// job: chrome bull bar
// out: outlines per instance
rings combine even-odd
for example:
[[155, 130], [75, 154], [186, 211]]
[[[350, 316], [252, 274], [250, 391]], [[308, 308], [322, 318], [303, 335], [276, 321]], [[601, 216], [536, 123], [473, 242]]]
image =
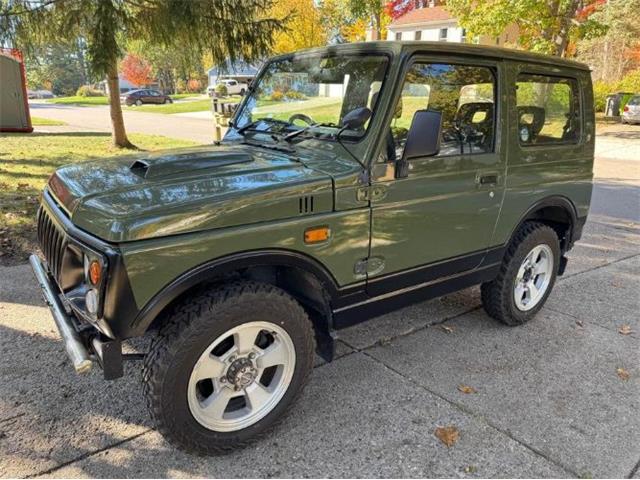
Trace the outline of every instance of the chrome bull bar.
[[65, 346], [68, 355], [77, 374], [89, 372], [93, 363], [87, 349], [84, 345], [78, 333], [74, 327], [72, 318], [67, 314], [63, 305], [57, 294], [39, 257], [34, 254], [29, 257], [29, 261], [33, 270], [36, 279], [41, 289], [45, 303], [49, 306], [52, 315]]

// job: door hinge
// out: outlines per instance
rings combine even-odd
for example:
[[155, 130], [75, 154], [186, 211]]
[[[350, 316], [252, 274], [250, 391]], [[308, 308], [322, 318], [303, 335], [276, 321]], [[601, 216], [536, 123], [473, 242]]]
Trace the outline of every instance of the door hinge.
[[372, 185], [358, 188], [356, 192], [356, 197], [357, 201], [363, 202], [368, 201], [374, 201], [383, 199], [386, 195], [387, 191], [385, 186], [381, 185]]
[[372, 257], [358, 260], [354, 267], [354, 272], [356, 276], [361, 277], [375, 275], [383, 271], [385, 267], [385, 263], [383, 257]]

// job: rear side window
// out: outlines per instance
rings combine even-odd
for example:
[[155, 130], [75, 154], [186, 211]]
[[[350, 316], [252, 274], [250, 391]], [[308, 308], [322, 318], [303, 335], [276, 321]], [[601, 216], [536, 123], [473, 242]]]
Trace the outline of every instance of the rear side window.
[[573, 143], [577, 143], [580, 137], [581, 127], [580, 106], [578, 84], [575, 79], [534, 74], [520, 74], [517, 79], [516, 88], [518, 127], [518, 136], [521, 145], [543, 145]]
[[629, 101], [627, 105], [631, 105], [636, 106], [640, 105], [640, 96], [633, 96]]

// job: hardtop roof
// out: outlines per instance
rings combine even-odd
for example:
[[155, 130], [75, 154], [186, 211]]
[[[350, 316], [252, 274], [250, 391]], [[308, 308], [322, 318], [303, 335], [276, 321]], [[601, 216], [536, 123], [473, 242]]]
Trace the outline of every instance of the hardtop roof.
[[352, 53], [359, 52], [376, 53], [374, 52], [400, 54], [404, 52], [411, 53], [421, 51], [438, 54], [452, 54], [503, 59], [520, 62], [553, 65], [564, 68], [569, 68], [589, 71], [590, 67], [583, 63], [563, 58], [547, 55], [502, 47], [450, 42], [418, 41], [373, 41], [369, 42], [362, 42], [339, 44], [299, 51], [278, 57], [287, 57], [293, 55], [328, 52], [335, 53]]

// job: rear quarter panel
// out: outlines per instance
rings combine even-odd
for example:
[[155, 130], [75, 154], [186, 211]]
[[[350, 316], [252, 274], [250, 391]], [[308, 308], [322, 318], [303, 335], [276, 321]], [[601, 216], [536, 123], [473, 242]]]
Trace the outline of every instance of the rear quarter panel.
[[[569, 199], [575, 208], [577, 217], [583, 217], [588, 214], [592, 190], [595, 131], [592, 85], [589, 72], [583, 70], [510, 62], [506, 70], [506, 76], [509, 118], [506, 134], [509, 136], [507, 152], [506, 182], [502, 209], [494, 234], [493, 245], [508, 243], [515, 229], [531, 207], [546, 198], [559, 196]], [[518, 117], [516, 109], [516, 93], [515, 82], [519, 72], [536, 73], [574, 78], [578, 80], [582, 120], [582, 130], [580, 138], [576, 144], [554, 145], [521, 146], [518, 140]]]

